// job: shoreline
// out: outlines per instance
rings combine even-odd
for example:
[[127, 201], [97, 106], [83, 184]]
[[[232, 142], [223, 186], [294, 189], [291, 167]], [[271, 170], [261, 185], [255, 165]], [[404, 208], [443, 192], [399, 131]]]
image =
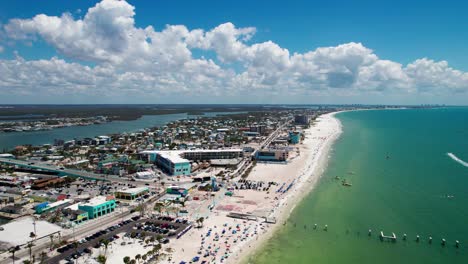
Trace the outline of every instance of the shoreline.
[[[334, 144], [340, 136], [342, 132], [342, 124], [335, 116], [336, 114], [347, 111], [339, 111], [327, 114], [336, 125], [337, 130], [329, 137], [320, 148], [318, 153], [309, 162], [302, 170], [307, 170], [311, 167], [313, 168], [306, 173], [303, 173], [300, 177], [305, 176], [294, 189], [294, 192], [289, 195], [291, 197], [284, 198], [283, 201], [284, 205], [281, 206], [277, 215], [277, 222], [256, 240], [250, 240], [247, 244], [246, 250], [237, 254], [237, 259], [231, 259], [225, 263], [231, 264], [238, 263], [249, 263], [249, 258], [253, 256], [261, 247], [278, 232], [284, 222], [288, 220], [290, 215], [296, 208], [299, 203], [314, 190], [327, 167], [330, 156], [330, 152]], [[310, 133], [311, 128], [306, 132]]]
[[[207, 263], [248, 263], [249, 258], [270, 239], [289, 217], [299, 203], [314, 189], [327, 166], [332, 147], [341, 134], [342, 130], [341, 122], [334, 116], [342, 111], [320, 115], [314, 124], [304, 130], [305, 140], [300, 144], [292, 145], [288, 163], [257, 163], [246, 180], [258, 183], [275, 182], [268, 190], [248, 189], [236, 189], [233, 195], [228, 197], [219, 192], [214, 198], [200, 199], [189, 204], [187, 210], [196, 212], [193, 218], [204, 217], [203, 225], [199, 228], [193, 228], [186, 234], [178, 239], [173, 240], [167, 249], [168, 257], [160, 259], [158, 263], [176, 264], [182, 261], [188, 262], [198, 255], [200, 261], [207, 261]], [[232, 218], [227, 215], [231, 212], [247, 214], [256, 216], [255, 220], [248, 220]], [[267, 223], [263, 219], [276, 219], [275, 223]], [[194, 196], [202, 197], [202, 194], [195, 191]]]

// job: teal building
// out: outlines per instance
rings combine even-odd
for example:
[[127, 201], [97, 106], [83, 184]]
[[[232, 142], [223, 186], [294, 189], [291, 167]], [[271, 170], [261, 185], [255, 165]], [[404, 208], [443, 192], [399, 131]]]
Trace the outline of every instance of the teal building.
[[301, 136], [300, 132], [294, 131], [290, 131], [289, 134], [289, 140], [291, 144], [296, 144], [300, 143], [301, 137]]
[[92, 219], [105, 215], [114, 211], [116, 206], [115, 199], [107, 199], [107, 198], [103, 196], [99, 196], [92, 199], [86, 203], [80, 204], [77, 209], [84, 211], [88, 213], [88, 219]]

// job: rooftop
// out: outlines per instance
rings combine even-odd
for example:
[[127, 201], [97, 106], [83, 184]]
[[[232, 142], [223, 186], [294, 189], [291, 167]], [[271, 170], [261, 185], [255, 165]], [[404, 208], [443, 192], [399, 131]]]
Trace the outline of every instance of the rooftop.
[[131, 188], [123, 190], [122, 190], [117, 191], [121, 193], [132, 194], [140, 193], [142, 192], [150, 190], [147, 188], [149, 187], [139, 187], [135, 188]]
[[[0, 242], [8, 243], [8, 247], [24, 244], [31, 240], [30, 235], [31, 232], [34, 232], [34, 222], [32, 217], [25, 217], [8, 223], [1, 226], [5, 229], [0, 232]], [[54, 232], [60, 231], [63, 229], [58, 226], [45, 221], [39, 221], [39, 220], [35, 222], [36, 226], [37, 238], [40, 238], [48, 235]]]
[[91, 199], [87, 202], [80, 204], [83, 206], [97, 206], [106, 202], [107, 200], [108, 199], [104, 196], [97, 196]]

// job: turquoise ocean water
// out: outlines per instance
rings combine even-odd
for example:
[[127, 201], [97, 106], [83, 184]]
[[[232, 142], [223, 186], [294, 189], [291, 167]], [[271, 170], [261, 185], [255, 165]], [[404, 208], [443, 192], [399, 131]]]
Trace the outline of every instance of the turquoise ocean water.
[[[285, 225], [249, 259], [249, 263], [364, 263], [468, 263], [468, 168], [449, 157], [446, 153], [453, 153], [460, 159], [468, 162], [468, 108], [447, 108], [441, 109], [360, 111], [337, 114], [343, 125], [343, 133], [333, 148], [327, 170], [312, 193], [307, 196], [296, 208]], [[381, 230], [388, 234], [394, 232], [398, 237], [396, 243], [380, 241], [378, 234]], [[336, 175], [352, 183], [352, 187], [342, 186]], [[455, 248], [455, 239], [460, 241], [460, 248]], [[446, 246], [441, 245], [441, 238], [446, 238]], [[328, 231], [323, 230], [324, 224], [328, 224]], [[403, 242], [402, 237], [406, 232], [407, 240]], [[432, 245], [428, 240], [429, 235], [433, 237]], [[313, 227], [316, 222], [319, 227], [316, 231]], [[421, 238], [419, 242], [415, 241], [418, 234]], [[368, 229], [374, 231], [368, 237]]]

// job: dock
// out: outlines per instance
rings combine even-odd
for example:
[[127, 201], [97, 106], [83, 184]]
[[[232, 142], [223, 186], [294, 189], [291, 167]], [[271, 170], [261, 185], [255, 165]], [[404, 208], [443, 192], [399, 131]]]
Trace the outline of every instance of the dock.
[[395, 233], [392, 232], [392, 235], [390, 236], [384, 234], [382, 230], [380, 233], [380, 236], [381, 240], [388, 240], [394, 242], [396, 242], [397, 238], [397, 235], [396, 237]]

